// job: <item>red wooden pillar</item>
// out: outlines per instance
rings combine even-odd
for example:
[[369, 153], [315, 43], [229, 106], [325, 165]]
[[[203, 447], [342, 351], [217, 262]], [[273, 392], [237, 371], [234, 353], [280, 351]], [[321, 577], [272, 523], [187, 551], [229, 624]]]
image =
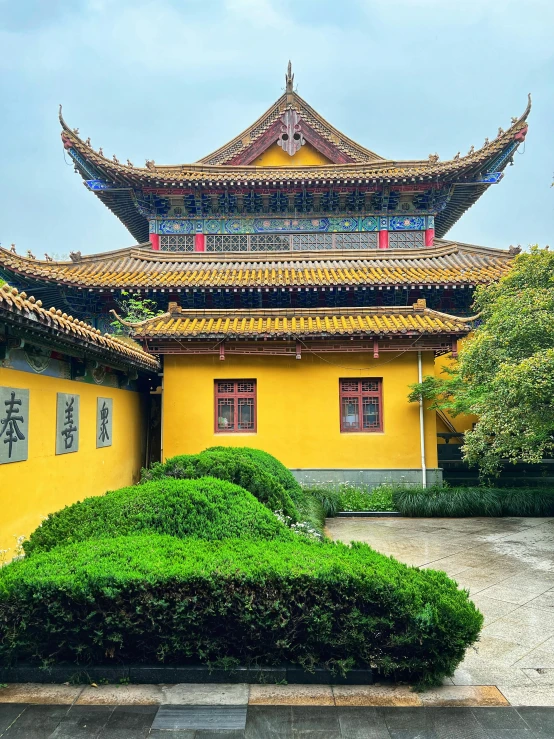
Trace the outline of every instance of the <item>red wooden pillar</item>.
[[196, 252], [205, 252], [205, 235], [200, 233], [195, 233], [194, 250]]
[[388, 249], [389, 247], [389, 234], [388, 230], [380, 230], [379, 233], [379, 241], [378, 243], [379, 249]]
[[160, 238], [158, 234], [152, 233], [149, 236], [150, 242], [152, 245], [153, 250], [160, 250]]
[[433, 227], [425, 229], [425, 247], [432, 247], [434, 243], [435, 231]]

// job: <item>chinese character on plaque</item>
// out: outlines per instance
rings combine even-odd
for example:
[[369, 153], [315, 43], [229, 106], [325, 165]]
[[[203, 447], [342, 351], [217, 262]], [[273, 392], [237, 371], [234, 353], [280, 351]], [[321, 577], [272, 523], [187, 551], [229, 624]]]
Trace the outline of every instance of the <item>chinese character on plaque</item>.
[[57, 400], [56, 448], [56, 454], [64, 454], [78, 451], [79, 445], [79, 395], [61, 393], [57, 393]]
[[23, 461], [28, 459], [29, 400], [29, 390], [16, 388], [0, 387], [0, 464]]
[[96, 448], [112, 446], [112, 423], [113, 399], [109, 398], [104, 398], [98, 397], [97, 402], [96, 442]]

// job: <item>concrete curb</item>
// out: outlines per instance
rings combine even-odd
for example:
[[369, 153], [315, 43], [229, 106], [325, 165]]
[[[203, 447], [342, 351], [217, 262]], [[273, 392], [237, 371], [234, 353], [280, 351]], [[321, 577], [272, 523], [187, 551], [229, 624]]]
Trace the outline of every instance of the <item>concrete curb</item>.
[[357, 685], [353, 686], [315, 685], [186, 684], [170, 685], [165, 684], [76, 686], [33, 684], [11, 684], [0, 690], [0, 704], [11, 703], [91, 706], [95, 705], [216, 706], [308, 706], [443, 707], [505, 707], [511, 704], [496, 686], [458, 686], [446, 685], [420, 693], [413, 691], [409, 686], [393, 685]]
[[296, 665], [282, 665], [265, 667], [249, 667], [241, 666], [228, 670], [212, 668], [202, 665], [175, 666], [169, 665], [132, 665], [119, 667], [107, 665], [82, 666], [78, 665], [58, 665], [47, 668], [25, 665], [14, 667], [0, 668], [0, 683], [84, 684], [108, 682], [118, 684], [126, 683], [137, 684], [240, 684], [261, 684], [366, 685], [372, 684], [374, 680], [371, 668], [350, 670], [345, 678], [318, 667], [312, 674]]
[[399, 517], [402, 515], [397, 511], [389, 511], [385, 512], [379, 511], [346, 511], [342, 512], [338, 512], [335, 517], [346, 517], [350, 518], [359, 517]]

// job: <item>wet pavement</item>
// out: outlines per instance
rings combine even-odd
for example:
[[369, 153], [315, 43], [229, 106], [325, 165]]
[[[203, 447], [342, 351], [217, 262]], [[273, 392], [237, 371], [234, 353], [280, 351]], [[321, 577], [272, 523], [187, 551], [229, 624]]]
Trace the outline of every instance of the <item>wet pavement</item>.
[[554, 518], [465, 518], [461, 519], [357, 518], [336, 518], [327, 520], [328, 533], [332, 538], [346, 542], [354, 540], [366, 542], [378, 551], [393, 556], [407, 564], [442, 570], [470, 592], [472, 599], [486, 618], [479, 643], [467, 652], [466, 657], [453, 676], [453, 685], [496, 686], [512, 705], [554, 706]]
[[511, 708], [432, 708], [397, 708], [310, 706], [235, 706], [195, 706], [111, 705], [107, 706], [0, 704], [0, 737], [26, 739], [146, 739], [151, 736], [161, 739], [478, 739], [552, 739], [554, 735], [554, 709], [533, 707]]

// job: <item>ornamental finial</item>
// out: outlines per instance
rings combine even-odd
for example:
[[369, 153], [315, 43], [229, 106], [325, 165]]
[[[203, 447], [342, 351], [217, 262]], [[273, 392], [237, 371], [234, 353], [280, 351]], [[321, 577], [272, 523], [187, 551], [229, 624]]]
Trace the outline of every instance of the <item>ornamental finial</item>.
[[286, 81], [286, 93], [288, 94], [293, 93], [294, 75], [292, 72], [292, 65], [289, 59], [287, 70]]

